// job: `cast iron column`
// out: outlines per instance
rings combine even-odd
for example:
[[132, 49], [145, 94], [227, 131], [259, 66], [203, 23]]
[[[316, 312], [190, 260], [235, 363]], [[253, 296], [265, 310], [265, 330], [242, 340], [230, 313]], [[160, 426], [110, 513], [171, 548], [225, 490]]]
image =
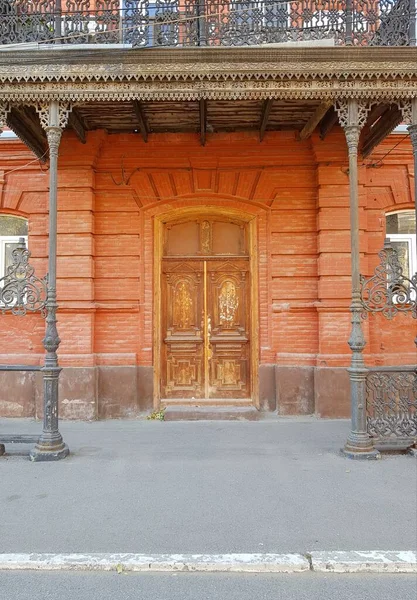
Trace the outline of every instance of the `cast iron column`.
[[366, 107], [359, 105], [357, 99], [349, 99], [345, 104], [338, 108], [340, 122], [344, 129], [348, 147], [349, 159], [350, 220], [351, 240], [351, 259], [352, 299], [350, 307], [351, 317], [351, 333], [348, 343], [352, 352], [351, 366], [348, 370], [350, 378], [351, 400], [351, 430], [342, 453], [351, 458], [372, 459], [379, 457], [379, 452], [374, 449], [372, 441], [367, 431], [366, 410], [366, 377], [367, 371], [363, 357], [363, 351], [366, 344], [362, 326], [362, 316], [360, 269], [359, 229], [358, 176], [358, 148], [360, 132], [366, 119], [367, 111]]
[[44, 408], [43, 431], [37, 444], [30, 455], [32, 461], [49, 461], [63, 459], [70, 453], [58, 429], [58, 392], [59, 376], [61, 369], [58, 364], [57, 350], [61, 341], [58, 335], [56, 313], [57, 308], [56, 297], [56, 266], [57, 244], [57, 177], [58, 153], [62, 132], [60, 124], [60, 109], [58, 101], [51, 101], [49, 108], [49, 124], [45, 129], [48, 141], [50, 158], [49, 173], [49, 252], [46, 330], [43, 342], [46, 351], [45, 364], [43, 369], [44, 393]]
[[[417, 110], [415, 110], [415, 115], [416, 121], [412, 124], [408, 126], [408, 129], [412, 145], [413, 150], [414, 166], [414, 185], [415, 203], [416, 225], [416, 237], [417, 235], [417, 121]], [[414, 341], [417, 347], [417, 335]], [[417, 242], [416, 244], [416, 255], [417, 253]], [[417, 264], [417, 255], [416, 257], [416, 266]]]
[[[416, 225], [416, 236], [417, 234], [417, 98], [411, 98], [413, 99], [398, 102], [398, 105], [402, 113], [403, 120], [408, 126], [408, 130], [413, 151], [414, 167], [414, 197], [415, 203]], [[417, 335], [414, 341], [417, 347]], [[417, 253], [417, 245], [416, 247], [416, 255]]]

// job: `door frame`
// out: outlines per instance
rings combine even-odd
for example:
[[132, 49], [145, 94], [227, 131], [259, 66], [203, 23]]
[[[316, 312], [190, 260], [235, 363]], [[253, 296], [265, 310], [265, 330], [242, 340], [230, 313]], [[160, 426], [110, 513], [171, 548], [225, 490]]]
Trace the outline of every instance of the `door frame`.
[[153, 352], [154, 374], [153, 396], [155, 410], [161, 410], [161, 354], [162, 346], [161, 299], [161, 288], [164, 227], [166, 223], [186, 217], [197, 217], [223, 216], [239, 220], [248, 224], [248, 244], [249, 256], [251, 309], [250, 314], [250, 356], [251, 398], [254, 406], [259, 410], [259, 384], [258, 380], [259, 364], [259, 304], [258, 283], [257, 216], [237, 209], [222, 207], [221, 206], [198, 206], [173, 209], [163, 214], [154, 217], [154, 293], [153, 316], [154, 327]]

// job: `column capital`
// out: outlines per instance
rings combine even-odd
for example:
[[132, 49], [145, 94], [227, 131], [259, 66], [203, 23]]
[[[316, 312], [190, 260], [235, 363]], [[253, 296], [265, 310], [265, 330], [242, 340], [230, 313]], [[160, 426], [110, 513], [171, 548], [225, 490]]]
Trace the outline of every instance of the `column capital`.
[[361, 127], [358, 125], [348, 125], [344, 127], [345, 135], [349, 152], [350, 153], [357, 153], [359, 142]]
[[50, 156], [54, 155], [57, 156], [62, 135], [62, 128], [57, 126], [49, 126], [45, 128], [49, 147]]

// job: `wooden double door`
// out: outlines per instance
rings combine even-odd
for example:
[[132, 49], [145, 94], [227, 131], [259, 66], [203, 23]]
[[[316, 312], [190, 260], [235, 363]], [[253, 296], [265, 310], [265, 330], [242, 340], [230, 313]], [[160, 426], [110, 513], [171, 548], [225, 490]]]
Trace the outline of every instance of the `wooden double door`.
[[161, 399], [205, 400], [250, 399], [250, 280], [249, 259], [243, 251], [233, 255], [207, 255], [182, 256], [169, 255], [162, 258], [161, 313], [162, 336], [161, 353]]

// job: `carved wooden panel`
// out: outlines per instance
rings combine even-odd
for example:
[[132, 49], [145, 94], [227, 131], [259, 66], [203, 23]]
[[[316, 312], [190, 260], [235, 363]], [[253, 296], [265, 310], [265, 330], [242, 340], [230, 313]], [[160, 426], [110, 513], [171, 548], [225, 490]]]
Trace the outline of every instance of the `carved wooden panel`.
[[207, 264], [208, 279], [207, 283], [208, 305], [208, 312], [210, 320], [210, 333], [209, 380], [210, 398], [250, 398], [250, 382], [249, 301], [250, 297], [249, 262], [242, 260], [222, 262], [214, 261]]
[[214, 255], [225, 255], [229, 254], [234, 255], [246, 254], [246, 226], [241, 223], [236, 223], [227, 221], [213, 221], [212, 226], [212, 251]]
[[164, 261], [162, 267], [162, 333], [163, 337], [162, 350], [162, 394], [164, 398], [204, 398], [204, 373], [203, 304], [203, 263], [199, 261], [173, 262]]
[[165, 255], [196, 255], [199, 251], [199, 225], [195, 220], [191, 221], [168, 224], [165, 227]]
[[197, 218], [189, 220], [173, 222], [165, 224], [164, 247], [164, 256], [199, 256], [203, 257], [226, 256], [244, 256], [248, 254], [247, 245], [247, 224], [219, 217], [212, 217], [208, 218]]

